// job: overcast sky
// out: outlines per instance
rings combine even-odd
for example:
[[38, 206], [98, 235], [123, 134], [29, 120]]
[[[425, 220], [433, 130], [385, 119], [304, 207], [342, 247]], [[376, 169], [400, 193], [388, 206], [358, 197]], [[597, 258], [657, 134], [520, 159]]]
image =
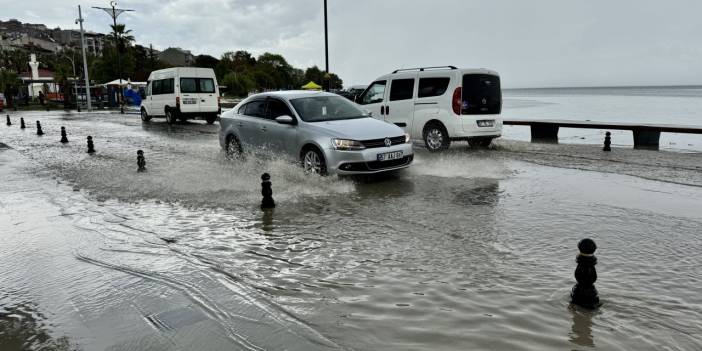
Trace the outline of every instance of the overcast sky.
[[[378, 76], [401, 67], [448, 65], [491, 68], [500, 72], [505, 87], [702, 84], [702, 0], [430, 0], [329, 0], [330, 63], [332, 71], [338, 73], [347, 85], [368, 83]], [[225, 51], [247, 50], [257, 55], [266, 51], [283, 54], [296, 67], [324, 66], [324, 48], [322, 0], [122, 0], [117, 6], [136, 10], [122, 15], [118, 20], [131, 28], [138, 43], [160, 49], [176, 46], [219, 57]], [[78, 2], [50, 0], [0, 0], [0, 19], [16, 18], [24, 22], [43, 23], [51, 27], [74, 28]], [[87, 30], [108, 32], [109, 16], [90, 6], [108, 6], [108, 0], [81, 1]]]

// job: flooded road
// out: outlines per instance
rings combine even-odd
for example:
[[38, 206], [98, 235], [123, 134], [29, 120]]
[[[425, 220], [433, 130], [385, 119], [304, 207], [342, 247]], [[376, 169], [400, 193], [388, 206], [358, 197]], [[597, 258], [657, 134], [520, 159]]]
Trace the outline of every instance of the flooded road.
[[[543, 145], [504, 141], [492, 150], [472, 150], [462, 144], [439, 156], [420, 151], [412, 168], [392, 176], [366, 179], [306, 177], [297, 167], [272, 157], [249, 156], [245, 161], [228, 160], [219, 150], [216, 125], [210, 126], [198, 121], [171, 127], [158, 119], [144, 125], [135, 115], [28, 113], [13, 115], [13, 127], [0, 126], [0, 195], [0, 266], [0, 350], [28, 343], [34, 348], [101, 350], [307, 350], [618, 349], [702, 349], [701, 253], [702, 203], [702, 155], [618, 149], [606, 156], [593, 146]], [[577, 242], [588, 236], [598, 241], [598, 287], [604, 306], [595, 313], [569, 307]], [[260, 212], [260, 173], [271, 172], [277, 210], [267, 214]], [[148, 172], [136, 173], [136, 149], [145, 150]], [[21, 115], [31, 127], [40, 118], [46, 135], [37, 137], [33, 128], [18, 128]], [[86, 135], [92, 135], [97, 153], [86, 155]], [[67, 127], [69, 144], [58, 143], [61, 125]]]

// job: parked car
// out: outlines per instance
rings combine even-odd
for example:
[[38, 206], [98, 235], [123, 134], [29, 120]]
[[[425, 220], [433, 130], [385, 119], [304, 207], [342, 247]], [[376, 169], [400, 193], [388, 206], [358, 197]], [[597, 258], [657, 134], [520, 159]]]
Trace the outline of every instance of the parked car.
[[202, 117], [210, 124], [214, 123], [221, 110], [219, 102], [220, 98], [218, 84], [214, 71], [209, 68], [183, 67], [178, 67], [154, 71], [149, 76], [144, 99], [141, 104], [141, 117], [143, 121], [148, 121], [154, 117], [165, 117], [169, 124], [174, 124], [178, 118], [183, 121], [196, 116]]
[[409, 136], [400, 128], [395, 125], [369, 117], [354, 103], [336, 94], [311, 91], [288, 91], [264, 93], [251, 96], [244, 100], [233, 109], [222, 114], [220, 121], [220, 145], [229, 155], [239, 155], [243, 152], [264, 149], [283, 156], [294, 162], [300, 162], [306, 172], [324, 175], [331, 173], [342, 175], [349, 174], [371, 174], [407, 168], [413, 162], [413, 151]]
[[501, 136], [502, 128], [502, 120], [501, 116], [502, 98], [499, 74], [494, 71], [483, 69], [459, 69], [453, 66], [431, 67], [398, 70], [378, 78], [357, 98], [356, 102], [372, 113], [373, 117], [396, 124], [410, 134], [413, 140], [422, 140], [428, 150], [434, 152], [447, 149], [452, 141], [465, 140], [472, 145], [487, 146], [496, 138]]

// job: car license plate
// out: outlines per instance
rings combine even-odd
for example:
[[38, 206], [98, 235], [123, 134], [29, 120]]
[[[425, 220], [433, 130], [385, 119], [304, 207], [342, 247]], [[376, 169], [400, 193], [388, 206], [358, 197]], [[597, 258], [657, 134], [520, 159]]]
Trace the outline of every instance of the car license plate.
[[377, 154], [377, 160], [380, 161], [386, 161], [399, 159], [403, 157], [403, 152], [401, 151], [397, 151], [393, 152]]
[[477, 123], [478, 126], [481, 127], [494, 127], [494, 120], [478, 120]]

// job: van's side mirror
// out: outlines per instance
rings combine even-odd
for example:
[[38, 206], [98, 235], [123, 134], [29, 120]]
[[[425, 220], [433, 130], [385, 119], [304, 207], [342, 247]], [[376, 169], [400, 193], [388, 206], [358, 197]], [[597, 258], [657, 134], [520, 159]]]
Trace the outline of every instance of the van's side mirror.
[[366, 117], [373, 117], [373, 115], [372, 111], [370, 111], [366, 109], [362, 109], [363, 113], [363, 116]]
[[295, 121], [291, 116], [285, 115], [281, 116], [280, 116], [275, 119], [277, 123], [282, 124], [286, 124], [291, 125], [295, 124]]

